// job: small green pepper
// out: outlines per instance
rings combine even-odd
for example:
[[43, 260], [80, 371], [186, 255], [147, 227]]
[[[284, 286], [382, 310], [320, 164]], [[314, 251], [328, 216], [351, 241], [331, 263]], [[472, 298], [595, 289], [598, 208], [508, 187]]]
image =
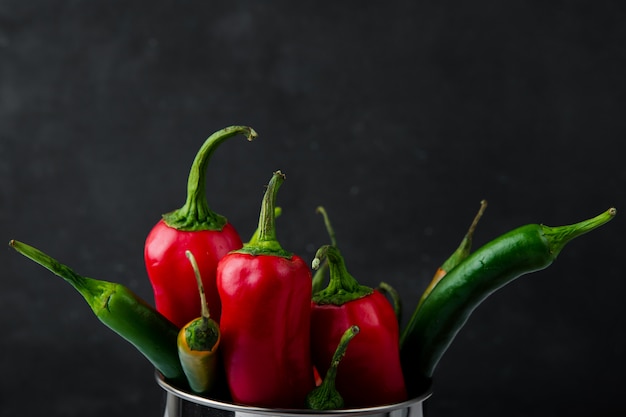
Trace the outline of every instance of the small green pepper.
[[430, 379], [440, 359], [476, 307], [492, 293], [522, 275], [548, 267], [568, 242], [610, 221], [616, 215], [616, 210], [612, 208], [597, 216], [572, 225], [553, 227], [535, 224], [525, 225], [502, 235], [478, 249], [445, 275], [416, 309], [401, 335], [401, 355], [404, 373], [414, 376], [413, 383], [421, 383]]
[[129, 289], [120, 284], [84, 277], [35, 248], [19, 241], [11, 240], [8, 244], [17, 251], [62, 278], [75, 288], [83, 297], [101, 322], [129, 342], [152, 363], [152, 364], [166, 379], [179, 386], [186, 386], [186, 380], [178, 356], [176, 342], [179, 329], [170, 321]]
[[202, 279], [197, 262], [192, 252], [188, 250], [184, 251], [192, 266], [197, 283], [201, 302], [201, 316], [191, 321], [180, 329], [177, 340], [179, 357], [190, 387], [193, 392], [200, 394], [209, 393], [216, 385], [218, 369], [218, 351], [221, 337], [218, 324], [210, 317], [210, 313], [205, 294]]

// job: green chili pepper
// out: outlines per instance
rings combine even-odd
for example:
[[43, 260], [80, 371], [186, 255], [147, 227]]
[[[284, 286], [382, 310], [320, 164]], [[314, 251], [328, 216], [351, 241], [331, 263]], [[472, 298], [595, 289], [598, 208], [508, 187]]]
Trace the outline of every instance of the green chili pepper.
[[330, 366], [320, 386], [317, 387], [308, 394], [306, 399], [307, 407], [314, 410], [336, 410], [344, 407], [344, 400], [339, 391], [337, 391], [335, 384], [338, 366], [342, 359], [345, 355], [349, 342], [360, 332], [360, 328], [355, 325], [351, 325], [343, 334], [335, 351], [331, 361]]
[[201, 314], [199, 318], [193, 320], [181, 328], [178, 334], [178, 352], [181, 364], [191, 389], [194, 393], [203, 394], [210, 392], [216, 385], [218, 370], [218, 351], [221, 337], [218, 324], [211, 318], [207, 302], [202, 279], [197, 262], [192, 252], [188, 250], [184, 251], [191, 264], [195, 275], [201, 302]]
[[458, 247], [452, 254], [437, 270], [428, 286], [424, 292], [418, 304], [418, 309], [423, 301], [437, 284], [446, 274], [470, 255], [474, 233], [479, 221], [487, 207], [487, 200], [481, 200], [481, 205], [478, 212], [475, 216], [469, 228]]
[[175, 325], [129, 289], [120, 284], [84, 277], [35, 248], [15, 240], [10, 240], [9, 245], [21, 254], [46, 268], [72, 285], [84, 298], [100, 321], [130, 343], [151, 362], [154, 367], [167, 379], [179, 386], [185, 386], [186, 380], [178, 356], [176, 341], [179, 329]]
[[554, 260], [565, 245], [573, 239], [610, 221], [617, 213], [613, 207], [605, 212], [591, 219], [567, 226], [551, 227], [535, 224], [526, 225], [504, 234], [481, 247], [445, 275], [415, 311], [401, 336], [401, 355], [404, 373], [415, 376], [414, 383], [419, 383], [430, 379], [440, 359], [475, 308], [493, 292], [522, 275], [548, 267]]

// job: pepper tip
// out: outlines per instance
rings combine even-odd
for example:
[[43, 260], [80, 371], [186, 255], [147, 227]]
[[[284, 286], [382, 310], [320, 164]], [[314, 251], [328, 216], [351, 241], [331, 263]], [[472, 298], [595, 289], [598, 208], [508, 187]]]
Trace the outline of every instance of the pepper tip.
[[316, 257], [316, 258], [313, 259], [312, 264], [312, 269], [317, 270], [319, 268], [320, 264], [320, 259]]
[[248, 133], [246, 134], [246, 138], [248, 141], [252, 141], [258, 137], [258, 133], [251, 127], [248, 127]]

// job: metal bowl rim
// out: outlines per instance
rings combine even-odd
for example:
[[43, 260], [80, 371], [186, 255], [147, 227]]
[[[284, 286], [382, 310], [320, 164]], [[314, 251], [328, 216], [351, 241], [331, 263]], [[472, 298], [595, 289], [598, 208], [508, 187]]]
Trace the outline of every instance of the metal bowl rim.
[[330, 416], [335, 415], [339, 416], [344, 415], [362, 415], [388, 413], [395, 410], [407, 408], [424, 401], [432, 395], [432, 391], [430, 386], [424, 393], [403, 402], [379, 406], [347, 409], [327, 410], [289, 409], [280, 409], [240, 405], [197, 395], [173, 386], [168, 383], [160, 372], [156, 371], [155, 378], [159, 386], [168, 392], [178, 397], [197, 404], [223, 410], [241, 413], [254, 414], [291, 416], [306, 415], [325, 415]]

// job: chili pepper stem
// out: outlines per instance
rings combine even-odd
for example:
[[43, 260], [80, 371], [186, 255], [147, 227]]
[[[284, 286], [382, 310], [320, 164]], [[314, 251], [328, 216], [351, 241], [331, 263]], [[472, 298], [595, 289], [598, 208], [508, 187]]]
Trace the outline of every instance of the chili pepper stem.
[[322, 261], [327, 258], [330, 270], [330, 280], [328, 286], [324, 289], [316, 293], [313, 297], [313, 301], [319, 304], [328, 304], [341, 305], [349, 301], [361, 298], [374, 292], [372, 288], [360, 284], [347, 270], [344, 260], [336, 246], [330, 245], [325, 245], [319, 248], [312, 263], [312, 268], [316, 269], [320, 267]]
[[345, 331], [340, 340], [336, 350], [332, 358], [330, 366], [320, 386], [311, 391], [307, 397], [307, 405], [309, 409], [322, 410], [338, 409], [344, 407], [344, 401], [340, 393], [336, 389], [335, 384], [338, 366], [342, 359], [345, 355], [350, 342], [360, 331], [360, 327], [353, 325]]
[[210, 210], [206, 197], [206, 180], [205, 176], [208, 163], [213, 153], [222, 142], [229, 138], [238, 134], [243, 134], [250, 142], [258, 136], [253, 128], [245, 126], [230, 126], [214, 133], [206, 140], [198, 152], [192, 164], [188, 178], [186, 202], [181, 208], [163, 215], [164, 222], [169, 226], [179, 230], [191, 231], [202, 230], [221, 230], [226, 223], [226, 218]]
[[552, 256], [556, 257], [567, 243], [575, 238], [593, 230], [611, 220], [617, 213], [617, 209], [613, 207], [595, 217], [564, 227], [553, 227], [541, 225], [544, 234], [548, 241], [549, 249]]
[[198, 287], [201, 305], [201, 316], [207, 320], [210, 318], [210, 314], [207, 303], [203, 284], [198, 265], [196, 260], [194, 256], [191, 251], [187, 250], [186, 249], [185, 254], [192, 266]]
[[316, 209], [316, 213], [322, 214], [324, 222], [328, 234], [332, 245], [336, 246], [337, 244], [335, 232], [333, 228], [328, 215], [324, 207], [319, 205]]
[[[247, 243], [249, 245], [253, 245], [257, 243], [258, 242], [259, 234], [259, 228], [257, 227], [251, 236]], [[281, 216], [282, 214], [282, 208], [280, 207], [275, 207], [274, 212], [275, 219]]]
[[[315, 294], [323, 288], [324, 281], [326, 277], [329, 268], [327, 259], [325, 259], [317, 269], [317, 270], [313, 277], [312, 284], [312, 293]], [[324, 207], [319, 205], [316, 209], [316, 213], [321, 214], [323, 218], [326, 229], [332, 245], [337, 246], [336, 236], [328, 215]]]
[[277, 194], [279, 189], [286, 177], [280, 170], [274, 172], [265, 192], [262, 200], [257, 231], [255, 239], [244, 245], [240, 252], [256, 255], [263, 254], [267, 254], [290, 258], [292, 254], [284, 250], [281, 246], [277, 238], [276, 231], [276, 209], [275, 211]]
[[280, 170], [275, 172], [267, 187], [267, 190], [262, 201], [259, 220], [259, 233], [258, 242], [268, 242], [273, 243], [277, 241], [275, 222], [275, 214], [274, 209], [278, 190], [284, 181], [286, 177]]

